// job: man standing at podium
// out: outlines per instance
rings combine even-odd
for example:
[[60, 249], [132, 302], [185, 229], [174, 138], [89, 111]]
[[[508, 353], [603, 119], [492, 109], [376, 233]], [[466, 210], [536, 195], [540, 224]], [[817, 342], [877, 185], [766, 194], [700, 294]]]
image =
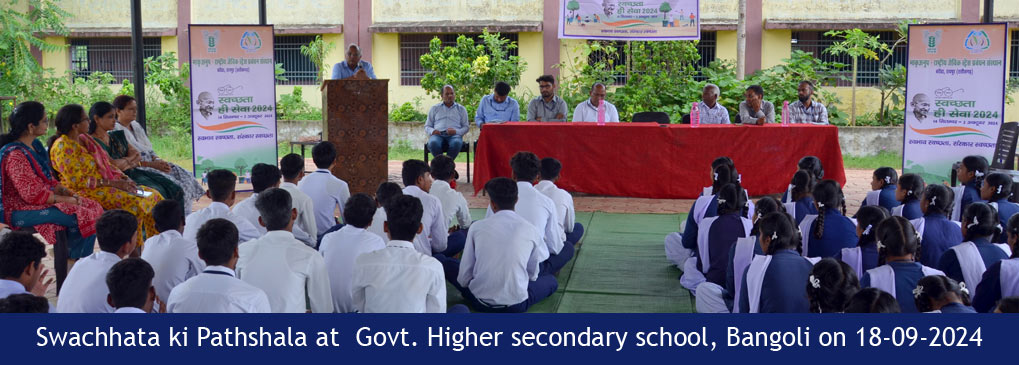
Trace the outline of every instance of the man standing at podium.
[[444, 149], [450, 158], [455, 159], [463, 145], [463, 135], [469, 131], [469, 122], [466, 108], [455, 102], [455, 93], [452, 85], [445, 85], [442, 90], [442, 102], [432, 107], [428, 113], [425, 125], [425, 131], [429, 134], [428, 149], [435, 156], [442, 154]]
[[346, 60], [334, 65], [332, 73], [332, 79], [337, 80], [349, 78], [356, 74], [360, 73], [371, 79], [376, 79], [372, 66], [369, 62], [361, 60], [361, 51], [358, 45], [354, 44], [350, 44], [346, 53]]

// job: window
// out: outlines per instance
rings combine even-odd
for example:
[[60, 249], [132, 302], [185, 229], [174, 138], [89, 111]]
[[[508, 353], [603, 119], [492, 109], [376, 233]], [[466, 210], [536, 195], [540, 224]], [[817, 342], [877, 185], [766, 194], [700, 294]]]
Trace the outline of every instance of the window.
[[[615, 52], [611, 54], [603, 50], [592, 52], [589, 56], [589, 64], [593, 64], [600, 61], [609, 62], [615, 67], [615, 65], [624, 65], [628, 62], [626, 41], [603, 41], [603, 44], [611, 45], [615, 48]], [[699, 70], [702, 67], [707, 67], [710, 63], [716, 59], [717, 32], [712, 32], [702, 31], [701, 38], [696, 47], [701, 58], [695, 67]], [[621, 86], [626, 84], [627, 80], [627, 74], [624, 67], [622, 71], [613, 73], [613, 86]], [[704, 79], [702, 76], [698, 75], [694, 78], [699, 81]]]
[[[455, 46], [459, 34], [400, 34], [399, 44], [400, 60], [400, 86], [420, 86], [421, 80], [429, 71], [420, 65], [420, 57], [429, 52], [429, 44], [433, 38], [438, 37], [441, 41], [443, 46]], [[518, 40], [518, 34], [514, 33], [501, 33], [502, 37], [507, 39], [511, 42], [519, 45]], [[480, 34], [464, 34], [473, 38], [477, 44], [480, 40]], [[515, 48], [509, 51], [509, 56], [518, 56], [518, 49]]]
[[1015, 78], [1019, 78], [1019, 30], [1014, 30], [1011, 32], [1010, 53], [1011, 56], [1009, 72], [1010, 77]]
[[[798, 50], [813, 54], [818, 59], [828, 62], [839, 62], [847, 65], [844, 69], [848, 80], [838, 80], [838, 86], [851, 86], [851, 72], [852, 58], [847, 55], [834, 56], [823, 51], [841, 39], [824, 35], [825, 31], [801, 31], [792, 33], [792, 50]], [[878, 85], [878, 77], [879, 61], [860, 59], [858, 65], [857, 86], [873, 86]], [[903, 42], [893, 50], [893, 54], [886, 62], [890, 65], [901, 64], [905, 66], [907, 61], [907, 44]], [[867, 32], [879, 37], [880, 42], [885, 43], [890, 47], [898, 37], [897, 32], [890, 31]], [[883, 53], [878, 56], [883, 57]]]
[[[114, 78], [114, 83], [120, 83], [126, 79], [133, 82], [133, 63], [131, 57], [132, 44], [130, 37], [119, 37], [117, 38], [92, 38], [70, 39], [70, 48], [71, 68], [75, 79], [87, 77], [95, 72], [106, 72], [112, 74]], [[155, 37], [143, 38], [143, 57], [151, 57], [158, 56], [162, 53], [160, 39]]]
[[300, 51], [301, 46], [306, 45], [313, 41], [315, 37], [314, 35], [303, 35], [291, 36], [274, 36], [274, 55], [276, 63], [281, 63], [285, 71], [282, 75], [288, 81], [276, 81], [277, 85], [313, 85], [317, 84], [317, 78], [319, 74], [319, 67], [312, 62], [307, 56], [303, 55]]

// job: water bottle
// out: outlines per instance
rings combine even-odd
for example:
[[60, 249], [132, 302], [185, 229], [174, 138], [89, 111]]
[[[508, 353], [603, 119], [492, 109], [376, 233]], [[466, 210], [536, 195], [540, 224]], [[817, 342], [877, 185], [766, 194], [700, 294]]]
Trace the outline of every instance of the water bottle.
[[782, 109], [781, 124], [784, 128], [785, 127], [789, 126], [790, 120], [790, 114], [789, 101], [784, 101]]
[[606, 122], [605, 119], [606, 110], [605, 107], [605, 102], [601, 101], [597, 109], [597, 124], [600, 126], [604, 126]]
[[693, 102], [692, 105], [691, 109], [690, 118], [691, 127], [698, 127], [700, 123], [699, 107], [699, 103], [697, 102]]

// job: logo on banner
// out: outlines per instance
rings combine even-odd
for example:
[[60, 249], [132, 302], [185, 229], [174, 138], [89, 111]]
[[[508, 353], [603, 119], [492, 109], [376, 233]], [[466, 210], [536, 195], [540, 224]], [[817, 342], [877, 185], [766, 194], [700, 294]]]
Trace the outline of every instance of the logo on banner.
[[964, 42], [965, 48], [969, 50], [971, 54], [979, 54], [989, 49], [991, 45], [991, 40], [987, 33], [983, 30], [972, 30], [967, 36]]
[[258, 32], [254, 31], [246, 31], [242, 36], [240, 40], [240, 47], [246, 51], [250, 53], [259, 50], [262, 46], [262, 42]]
[[924, 38], [926, 42], [927, 50], [926, 50], [928, 54], [937, 54], [937, 48], [940, 43], [942, 34], [942, 30], [937, 30], [933, 31], [925, 30], [924, 33]]
[[209, 31], [203, 30], [202, 33], [206, 41], [207, 49], [207, 53], [216, 53], [220, 35], [220, 30]]

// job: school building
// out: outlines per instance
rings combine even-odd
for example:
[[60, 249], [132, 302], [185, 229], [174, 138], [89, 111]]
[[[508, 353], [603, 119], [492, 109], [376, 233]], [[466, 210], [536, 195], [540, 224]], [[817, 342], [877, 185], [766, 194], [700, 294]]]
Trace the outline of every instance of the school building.
[[[318, 34], [336, 46], [326, 59], [331, 64], [343, 60], [347, 43], [360, 44], [364, 59], [373, 63], [377, 77], [390, 80], [390, 103], [402, 103], [423, 96], [422, 110], [437, 102], [438, 97], [428, 97], [419, 85], [425, 72], [417, 58], [428, 51], [428, 42], [435, 36], [452, 45], [458, 34], [479, 34], [486, 28], [518, 42], [518, 55], [528, 64], [521, 78], [521, 93], [538, 95], [534, 79], [545, 73], [557, 74], [556, 64], [573, 57], [578, 40], [558, 40], [557, 35], [559, 0], [267, 0], [268, 23], [275, 25], [275, 53], [277, 62], [283, 63], [288, 81], [278, 83], [277, 94], [289, 94], [295, 86], [303, 86], [304, 98], [317, 107], [322, 101], [314, 80], [319, 68], [298, 51]], [[902, 19], [917, 19], [932, 23], [979, 22], [983, 0], [748, 0], [746, 58], [748, 73], [778, 64], [794, 50], [808, 51], [823, 59], [850, 63], [849, 59], [821, 53], [836, 40], [823, 35], [826, 30], [860, 28], [880, 35], [883, 42], [893, 43], [895, 24]], [[35, 54], [46, 68], [85, 75], [95, 71], [110, 72], [119, 79], [131, 78], [130, 45], [130, 10], [127, 2], [118, 0], [61, 0], [61, 6], [73, 15], [67, 22], [70, 36], [46, 36], [46, 42], [70, 46], [60, 52]], [[188, 53], [188, 24], [254, 24], [258, 22], [258, 0], [143, 0], [145, 56], [174, 51], [184, 61]], [[737, 0], [700, 0], [702, 39], [698, 46], [704, 65], [714, 59], [736, 59]], [[995, 21], [1009, 22], [1009, 76], [1019, 78], [1019, 59], [1010, 56], [1019, 51], [1019, 8], [1013, 0], [999, 1], [994, 11]], [[867, 87], [858, 92], [859, 113], [877, 110], [878, 89]], [[877, 81], [877, 62], [861, 62], [860, 86], [874, 86]], [[1006, 108], [1006, 120], [1019, 120], [1019, 105]], [[612, 57], [625, 62], [624, 54], [588, 55], [588, 59]], [[905, 63], [905, 46], [897, 48], [894, 61]], [[844, 103], [850, 102], [848, 87], [839, 88]], [[613, 4], [620, 0], [603, 0]]]

